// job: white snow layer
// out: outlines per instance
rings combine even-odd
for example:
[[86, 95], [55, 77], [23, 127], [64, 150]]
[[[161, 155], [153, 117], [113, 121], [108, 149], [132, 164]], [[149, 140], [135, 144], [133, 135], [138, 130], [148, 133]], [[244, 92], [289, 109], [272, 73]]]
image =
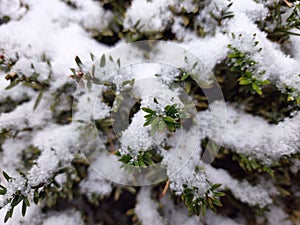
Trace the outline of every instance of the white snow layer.
[[[249, 156], [250, 158], [257, 158], [266, 163], [271, 163], [283, 156], [287, 156], [299, 152], [300, 142], [300, 112], [296, 113], [292, 118], [287, 118], [283, 121], [275, 125], [269, 123], [260, 117], [250, 115], [229, 105], [226, 108], [227, 114], [226, 118], [224, 118], [222, 105], [217, 102], [215, 102], [209, 106], [216, 111], [220, 111], [211, 123], [206, 124], [207, 128], [202, 126], [203, 131], [208, 131], [210, 126], [218, 127], [217, 132], [213, 134], [209, 132], [206, 135], [213, 138], [217, 143], [232, 149], [237, 152]], [[209, 117], [209, 112], [199, 112], [199, 120], [204, 120]], [[225, 122], [225, 127], [223, 126]]]

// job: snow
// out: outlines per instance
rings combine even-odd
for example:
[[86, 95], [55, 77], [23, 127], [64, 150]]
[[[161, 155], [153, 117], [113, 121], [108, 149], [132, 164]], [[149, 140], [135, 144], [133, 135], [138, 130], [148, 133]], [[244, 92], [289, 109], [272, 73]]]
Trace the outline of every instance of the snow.
[[151, 1], [143, 0], [133, 1], [131, 7], [127, 10], [126, 15], [124, 21], [124, 28], [128, 30], [133, 30], [137, 29], [143, 32], [152, 32], [152, 33], [164, 30], [170, 21], [171, 19], [171, 13], [168, 9], [169, 0], [165, 1], [155, 0]]
[[[60, 86], [69, 81], [70, 68], [77, 68], [73, 57], [78, 56], [84, 61], [83, 72], [90, 71], [94, 63], [95, 73], [103, 81], [112, 81], [117, 87], [118, 94], [127, 89], [121, 85], [125, 80], [135, 79], [131, 92], [141, 100], [141, 107], [156, 108], [161, 111], [167, 104], [177, 102], [181, 108], [187, 103], [178, 96], [183, 92], [178, 86], [169, 87], [179, 73], [179, 67], [196, 74], [196, 81], [210, 83], [212, 76], [212, 70], [221, 62], [225, 60], [230, 50], [227, 46], [231, 44], [257, 62], [254, 69], [254, 77], [263, 80], [267, 79], [284, 93], [287, 87], [295, 89], [293, 96], [300, 91], [300, 38], [295, 36], [290, 36], [291, 54], [287, 55], [280, 49], [280, 45], [267, 39], [267, 34], [258, 29], [256, 22], [264, 20], [269, 12], [266, 6], [279, 1], [225, 0], [213, 0], [209, 2], [198, 3], [192, 0], [185, 1], [177, 0], [133, 0], [125, 12], [124, 25], [125, 31], [135, 33], [156, 34], [170, 28], [180, 42], [157, 44], [153, 51], [142, 50], [133, 45], [126, 46], [123, 39], [116, 44], [117, 50], [111, 55], [123, 58], [122, 65], [126, 69], [119, 69], [115, 62], [108, 62], [105, 67], [99, 66], [101, 55], [111, 49], [93, 39], [94, 34], [104, 32], [112, 23], [114, 15], [103, 8], [100, 1], [86, 0], [72, 0], [76, 7], [69, 7], [64, 1], [58, 0], [47, 1], [31, 0], [0, 0], [0, 17], [9, 16], [12, 20], [0, 26], [0, 48], [6, 58], [14, 58], [17, 52], [20, 58], [10, 71], [30, 76], [34, 73], [39, 73], [39, 80], [46, 80], [51, 72], [50, 85], [38, 107], [33, 110], [38, 93], [27, 87], [20, 85], [11, 90], [4, 89], [10, 83], [4, 78], [5, 74], [0, 71], [0, 102], [4, 101], [9, 95], [15, 101], [30, 100], [19, 105], [12, 111], [0, 114], [0, 127], [15, 132], [20, 131], [14, 139], [6, 139], [2, 146], [0, 166], [17, 179], [7, 183], [8, 193], [0, 199], [0, 206], [18, 190], [27, 196], [31, 194], [30, 187], [49, 182], [60, 168], [69, 166], [74, 157], [76, 144], [82, 153], [91, 153], [90, 165], [87, 176], [80, 184], [80, 191], [89, 197], [93, 194], [104, 196], [111, 195], [114, 185], [111, 181], [127, 184], [132, 184], [136, 177], [122, 172], [117, 158], [106, 152], [105, 140], [107, 136], [100, 132], [100, 140], [93, 140], [99, 136], [88, 127], [96, 119], [109, 118], [111, 109], [98, 98], [105, 89], [103, 85], [93, 86], [91, 90], [82, 93], [83, 89], [78, 88], [76, 98], [77, 109], [73, 111], [76, 120], [81, 118], [87, 125], [86, 129], [73, 129], [74, 124], [62, 125], [55, 124], [50, 107], [54, 101], [51, 95]], [[131, 123], [121, 132], [120, 144], [121, 154], [127, 154], [128, 148], [138, 151], [157, 147], [166, 137], [171, 149], [167, 151], [158, 146], [170, 180], [170, 189], [179, 195], [183, 193], [183, 184], [198, 188], [201, 197], [209, 187], [205, 179], [222, 184], [221, 189], [230, 190], [237, 199], [251, 206], [269, 207], [273, 202], [272, 197], [278, 194], [272, 183], [260, 181], [254, 186], [245, 180], [238, 181], [223, 169], [216, 169], [201, 162], [200, 153], [203, 151], [199, 145], [200, 141], [207, 137], [219, 144], [252, 159], [257, 159], [266, 164], [274, 163], [281, 157], [299, 153], [300, 145], [300, 116], [299, 112], [277, 124], [269, 124], [263, 118], [245, 113], [241, 106], [226, 104], [227, 117], [224, 116], [224, 104], [216, 101], [210, 105], [210, 110], [200, 112], [193, 128], [176, 132], [172, 137], [162, 134], [152, 137], [149, 133], [150, 127], [143, 127], [145, 113], [141, 110], [135, 113]], [[151, 198], [151, 189], [143, 186], [138, 195], [135, 210], [140, 222], [144, 225], [178, 224], [193, 225], [202, 223], [198, 217], [187, 217], [185, 207], [176, 206], [165, 198], [161, 201], [168, 210], [164, 210], [165, 219], [160, 215], [158, 202]], [[41, 206], [32, 205], [23, 219], [20, 214], [20, 205], [16, 208], [13, 219], [7, 224], [36, 224], [51, 225], [85, 224], [79, 212], [73, 211], [41, 213]], [[21, 151], [31, 144], [41, 149], [41, 154], [27, 174], [28, 188], [25, 179], [17, 174], [18, 165], [21, 161]], [[208, 34], [204, 37], [200, 37], [191, 29], [183, 26], [184, 18], [172, 13], [169, 6], [173, 6], [176, 11], [194, 12], [200, 9], [199, 14], [193, 26], [199, 26]], [[271, 223], [290, 225], [285, 219], [287, 215], [280, 207], [272, 206], [267, 218]], [[204, 219], [207, 224], [240, 224], [235, 221], [209, 212]], [[222, 20], [222, 26], [210, 16], [210, 12], [220, 17], [222, 9], [233, 13], [233, 17]], [[299, 170], [299, 162], [294, 160], [290, 170], [295, 173]], [[66, 182], [66, 177], [62, 174], [55, 178], [61, 183]], [[192, 68], [194, 60], [203, 61], [196, 68]], [[88, 61], [91, 52], [95, 55], [96, 61]], [[187, 52], [191, 52], [189, 61], [183, 59]], [[160, 103], [156, 105], [152, 98], [156, 96]], [[4, 217], [5, 210], [0, 210], [0, 218]], [[257, 46], [253, 46], [255, 40], [259, 42]], [[269, 23], [268, 28], [273, 29], [273, 25]], [[74, 136], [79, 140], [74, 144]], [[85, 135], [90, 136], [83, 142]], [[232, 38], [233, 32], [236, 38]]]
[[142, 225], [165, 225], [167, 224], [158, 212], [157, 210], [159, 206], [157, 202], [153, 201], [151, 198], [151, 188], [149, 187], [143, 187], [138, 194], [137, 203], [135, 207], [135, 211], [138, 218]]
[[81, 192], [86, 194], [89, 197], [91, 197], [93, 193], [94, 194], [101, 196], [105, 196], [109, 195], [112, 191], [112, 186], [110, 182], [102, 177], [97, 171], [96, 169], [97, 167], [97, 161], [93, 163], [93, 164], [88, 170], [88, 175], [80, 184], [80, 188]]
[[[82, 21], [86, 21], [83, 25], [90, 29], [92, 27], [98, 28], [103, 25], [102, 29], [108, 25], [109, 18], [100, 7], [98, 7], [96, 2], [90, 1], [84, 1], [81, 5], [82, 10], [77, 11], [73, 10], [59, 0], [55, 0], [50, 2], [33, 0], [28, 3], [30, 9], [24, 17], [18, 21], [13, 21], [0, 27], [0, 47], [5, 49], [6, 54], [13, 56], [15, 52], [19, 53], [23, 60], [35, 61], [36, 64], [41, 63], [41, 58], [43, 54], [50, 58], [51, 63], [53, 67], [53, 71], [56, 78], [61, 83], [68, 78], [61, 75], [69, 73], [69, 68], [75, 66], [74, 57], [77, 55], [83, 58], [88, 58], [90, 52], [98, 55], [108, 48], [93, 41], [88, 33], [84, 31], [83, 27], [79, 25]], [[95, 24], [95, 21], [107, 21], [103, 23], [99, 22]], [[87, 12], [89, 15], [89, 20], [86, 20]], [[19, 70], [16, 65], [13, 70]], [[98, 8], [99, 12], [95, 12]]]
[[[224, 121], [224, 117], [221, 110], [224, 110], [222, 105], [217, 102], [215, 102], [209, 106], [216, 111], [220, 110], [219, 114], [217, 112], [214, 119], [209, 123], [205, 125], [209, 126], [203, 129], [208, 131], [208, 127], [215, 126], [220, 128], [215, 130], [219, 133], [214, 133], [213, 138], [216, 142], [233, 150], [238, 153], [246, 155], [252, 158], [256, 158], [261, 160], [267, 164], [277, 160], [283, 156], [287, 156], [299, 152], [300, 141], [299, 143], [300, 135], [300, 114], [296, 112], [293, 118], [287, 118], [283, 121], [275, 125], [269, 123], [260, 117], [250, 115], [229, 105], [226, 106], [227, 116], [225, 122], [227, 128], [223, 127]], [[200, 118], [204, 118], [209, 115], [208, 112], [200, 112]], [[206, 135], [211, 136], [212, 134], [207, 133]]]
[[272, 200], [270, 196], [268, 191], [270, 191], [273, 195], [274, 193], [273, 189], [272, 191], [268, 190], [263, 186], [258, 185], [254, 186], [252, 186], [249, 182], [245, 181], [240, 182], [229, 175], [228, 172], [222, 169], [216, 169], [210, 166], [206, 168], [206, 174], [208, 178], [211, 182], [216, 183], [222, 184], [222, 189], [224, 188], [228, 188], [233, 194], [236, 198], [250, 205], [251, 206], [258, 206], [262, 208], [268, 206], [266, 205], [272, 204]]
[[160, 201], [163, 206], [164, 217], [167, 219], [168, 224], [177, 225], [201, 225], [203, 224], [198, 216], [194, 216], [190, 217], [188, 216], [186, 207], [181, 204], [182, 205], [175, 205], [169, 193], [167, 193]]
[[68, 211], [70, 212], [59, 213], [57, 212], [53, 213], [46, 218], [44, 220], [42, 224], [43, 225], [54, 225], [52, 224], [61, 225], [75, 225], [73, 224], [80, 225], [84, 225], [84, 223], [81, 217], [80, 212], [72, 211]]
[[34, 186], [38, 185], [42, 183], [48, 183], [49, 179], [53, 177], [54, 173], [58, 171], [59, 169], [64, 167], [70, 163], [74, 156], [72, 153], [73, 144], [73, 131], [71, 125], [64, 126], [50, 126], [42, 131], [37, 133], [33, 140], [33, 144], [40, 149], [44, 149], [40, 156], [37, 160], [36, 163], [29, 172], [28, 181], [30, 185]]
[[21, 208], [22, 204], [19, 204], [19, 205], [15, 207], [14, 214], [13, 218], [12, 218], [5, 223], [3, 221], [4, 216], [5, 218], [6, 211], [5, 209], [1, 210], [0, 211], [0, 225], [20, 225], [18, 224], [27, 225], [39, 225], [42, 223], [43, 219], [43, 218], [40, 206], [36, 206], [35, 204], [31, 203], [30, 207], [27, 208], [27, 211], [25, 216], [24, 218], [21, 214]]
[[8, 17], [12, 20], [17, 20], [21, 18], [27, 11], [26, 7], [26, 3], [24, 4], [23, 2], [23, 5], [20, 1], [16, 0], [1, 0], [0, 9], [0, 18], [2, 18], [4, 16], [10, 16]]
[[279, 207], [274, 205], [270, 207], [270, 211], [266, 213], [267, 220], [268, 220], [270, 224], [279, 225], [292, 225], [292, 223], [288, 218], [289, 216]]

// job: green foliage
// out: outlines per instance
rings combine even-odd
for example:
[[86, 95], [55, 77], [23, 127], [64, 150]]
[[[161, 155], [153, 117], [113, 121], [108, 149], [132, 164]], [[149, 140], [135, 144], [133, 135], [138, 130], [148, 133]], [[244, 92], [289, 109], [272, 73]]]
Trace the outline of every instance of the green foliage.
[[[20, 172], [21, 177], [24, 178], [24, 185], [21, 189], [17, 189], [12, 195], [8, 197], [6, 201], [0, 208], [0, 210], [6, 205], [10, 204], [9, 208], [4, 219], [4, 223], [10, 218], [12, 218], [15, 207], [22, 202], [22, 215], [25, 216], [27, 208], [30, 204], [29, 198], [30, 192], [33, 192], [33, 202], [38, 205], [40, 201], [45, 199], [45, 202], [48, 207], [54, 206], [59, 198], [71, 200], [73, 199], [73, 188], [74, 182], [79, 182], [81, 178], [80, 177], [78, 169], [79, 168], [77, 165], [77, 169], [67, 167], [63, 168], [58, 171], [54, 173], [53, 177], [47, 182], [43, 182], [35, 186], [30, 186], [28, 183], [28, 179], [24, 173]], [[55, 177], [60, 174], [66, 174], [66, 182], [62, 187], [55, 179]], [[11, 177], [3, 170], [3, 176], [8, 183], [14, 182], [15, 178]], [[0, 195], [7, 195], [7, 188], [0, 184]]]
[[[286, 90], [285, 90], [287, 94], [287, 101], [291, 102], [295, 102], [298, 106], [299, 108], [300, 106], [300, 91], [295, 89], [295, 88], [286, 87]], [[298, 75], [299, 77], [300, 75], [300, 74]]]
[[258, 26], [264, 31], [268, 33], [268, 37], [273, 40], [281, 43], [285, 40], [289, 38], [289, 35], [300, 35], [300, 32], [290, 31], [293, 29], [300, 30], [300, 3], [291, 3], [291, 8], [289, 8], [287, 4], [283, 1], [275, 1], [271, 4], [269, 4], [269, 12], [267, 17], [265, 20], [259, 21]]
[[[144, 117], [145, 117], [146, 121], [143, 126], [147, 126], [151, 125], [151, 135], [154, 135], [157, 131], [162, 132], [167, 128], [169, 131], [174, 132], [176, 131], [176, 128], [181, 128], [180, 118], [180, 114], [181, 110], [177, 106], [177, 104], [172, 104], [174, 105], [169, 105], [165, 106], [164, 111], [160, 113], [158, 111], [145, 107], [142, 108], [143, 111], [147, 113]], [[154, 103], [159, 104], [156, 98], [154, 98]]]
[[22, 160], [24, 163], [24, 167], [27, 169], [31, 168], [34, 164], [36, 159], [40, 156], [41, 152], [41, 150], [39, 148], [32, 145], [31, 145], [24, 149], [23, 149], [21, 154]]
[[211, 184], [210, 188], [207, 190], [203, 196], [199, 196], [199, 191], [198, 187], [188, 187], [187, 185], [183, 185], [184, 189], [184, 193], [181, 195], [181, 199], [184, 203], [188, 209], [189, 215], [200, 215], [205, 216], [207, 208], [208, 209], [212, 209], [210, 210], [216, 211], [216, 207], [222, 207], [222, 204], [218, 198], [223, 196], [226, 195], [222, 192], [217, 191], [217, 189], [222, 185], [220, 184]]
[[234, 17], [234, 15], [232, 11], [230, 11], [230, 7], [231, 7], [233, 3], [229, 3], [225, 9], [219, 9], [219, 8], [216, 4], [215, 8], [216, 6], [216, 12], [217, 10], [218, 14], [216, 14], [211, 11], [209, 14], [213, 19], [217, 22], [218, 26], [221, 26], [223, 21], [226, 19], [230, 19], [230, 18]]
[[[10, 206], [4, 218], [4, 222], [7, 222], [9, 218], [12, 218], [14, 210], [14, 208], [22, 202], [22, 215], [25, 216], [27, 208], [28, 206], [29, 208], [30, 204], [27, 196], [24, 195], [21, 190], [17, 190], [11, 197], [7, 199], [5, 205], [10, 204]], [[8, 182], [10, 182], [15, 179], [11, 177], [4, 171], [3, 170], [3, 175], [5, 179]], [[6, 195], [7, 193], [7, 188], [2, 185], [0, 185], [0, 195]], [[3, 206], [0, 208], [0, 210], [1, 210]], [[21, 175], [23, 175], [22, 172]]]
[[38, 79], [40, 75], [36, 70], [33, 64], [31, 64], [31, 68], [34, 72], [30, 75], [26, 75], [21, 72], [16, 73], [16, 72], [11, 73], [6, 75], [5, 79], [10, 81], [10, 83], [6, 88], [6, 90], [12, 89], [20, 83], [27, 87], [31, 88], [34, 90], [39, 92], [36, 101], [34, 105], [34, 109], [36, 109], [42, 99], [44, 92], [49, 89], [49, 87], [51, 79], [52, 72], [50, 63], [48, 64], [49, 68], [49, 71], [48, 78], [44, 80], [41, 81]]
[[[115, 154], [120, 157], [119, 161], [124, 163], [125, 164], [130, 166], [141, 167], [145, 167], [150, 166], [155, 164], [155, 162], [153, 160], [153, 156], [151, 152], [149, 151], [139, 151], [137, 155], [133, 156], [132, 155], [132, 154], [121, 155], [119, 151]], [[129, 152], [133, 152], [132, 151], [129, 147]]]
[[[289, 30], [293, 29], [294, 28], [300, 30], [300, 4], [299, 2], [295, 4], [293, 8], [292, 12], [286, 20], [287, 24], [286, 25], [286, 29]], [[300, 35], [300, 33], [297, 34]]]
[[19, 56], [16, 52], [16, 57], [14, 58], [9, 58], [5, 56], [4, 52], [3, 51], [1, 55], [0, 53], [0, 71], [5, 71], [3, 72], [8, 73], [11, 69], [16, 63], [19, 59]]
[[251, 173], [252, 172], [257, 172], [262, 173], [260, 172], [265, 172], [274, 177], [274, 172], [271, 166], [266, 165], [261, 162], [260, 160], [254, 159], [250, 159], [249, 157], [239, 154], [234, 154], [232, 158], [234, 160], [238, 162], [240, 166], [243, 170]]
[[[193, 77], [194, 75], [190, 72], [186, 71], [184, 68], [179, 68], [180, 73], [174, 81], [182, 85], [185, 90], [187, 94], [190, 94], [192, 89], [192, 87], [195, 81], [194, 81]], [[198, 62], [195, 62], [192, 67], [191, 70], [194, 70], [198, 64]], [[185, 60], [187, 60], [186, 58]]]
[[[231, 45], [227, 45], [231, 52], [227, 55], [226, 65], [230, 68], [231, 71], [236, 73], [240, 76], [238, 80], [240, 85], [244, 85], [248, 87], [248, 91], [249, 90], [260, 95], [262, 95], [262, 90], [264, 86], [270, 83], [269, 80], [260, 80], [255, 77], [255, 76], [259, 75], [260, 76], [266, 72], [264, 71], [257, 71], [256, 67], [257, 63], [255, 60], [251, 59], [250, 54], [245, 52], [243, 52], [236, 48]], [[255, 42], [253, 47], [257, 46], [258, 42]], [[258, 49], [259, 52], [262, 49]]]

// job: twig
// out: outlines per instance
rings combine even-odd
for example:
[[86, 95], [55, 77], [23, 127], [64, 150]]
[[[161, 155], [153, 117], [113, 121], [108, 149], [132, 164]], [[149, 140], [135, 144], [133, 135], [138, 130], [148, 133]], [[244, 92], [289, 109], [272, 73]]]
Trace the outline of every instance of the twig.
[[287, 6], [291, 8], [293, 6], [292, 3], [291, 3], [287, 0], [283, 0], [286, 4]]
[[160, 194], [160, 198], [163, 198], [167, 192], [168, 189], [170, 184], [170, 180], [168, 180], [165, 186], [161, 195]]

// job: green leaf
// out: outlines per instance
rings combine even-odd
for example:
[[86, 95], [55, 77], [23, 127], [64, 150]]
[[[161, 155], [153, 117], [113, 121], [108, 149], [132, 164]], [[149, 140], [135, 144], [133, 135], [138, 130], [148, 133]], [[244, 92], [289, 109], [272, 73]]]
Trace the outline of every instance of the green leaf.
[[78, 66], [78, 67], [82, 67], [83, 64], [82, 63], [79, 57], [77, 55], [75, 58], [75, 61]]
[[186, 80], [190, 75], [188, 73], [184, 72], [182, 75], [181, 80], [182, 81]]
[[242, 85], [244, 85], [251, 84], [251, 80], [243, 77], [242, 76], [239, 80], [239, 84]]
[[191, 90], [191, 82], [187, 82], [185, 86], [185, 91], [189, 94]]
[[12, 203], [11, 201], [11, 206], [14, 207], [18, 205], [23, 199], [22, 196], [18, 195], [14, 197]]
[[215, 196], [220, 197], [225, 196], [225, 193], [221, 192], [213, 192]]
[[262, 95], [262, 91], [260, 87], [254, 82], [253, 84], [252, 82], [252, 87], [256, 92], [257, 94]]
[[39, 94], [35, 102], [33, 110], [35, 110], [38, 106], [42, 99], [44, 91], [42, 89], [39, 93]]
[[119, 60], [118, 58], [117, 63], [117, 64], [120, 69], [121, 65], [120, 58]]
[[8, 191], [4, 189], [0, 189], [0, 195], [5, 195], [7, 192]]
[[95, 58], [95, 56], [91, 53], [90, 53], [90, 57], [93, 62]]
[[222, 186], [222, 184], [213, 184], [211, 187], [212, 190], [214, 190]]
[[[157, 123], [154, 124], [156, 125], [152, 125], [152, 130], [151, 128], [150, 135], [152, 136], [158, 131], [159, 127]], [[158, 119], [158, 118], [157, 117], [157, 119]], [[153, 124], [153, 123], [152, 122], [152, 124]]]
[[175, 131], [175, 127], [173, 123], [169, 123], [167, 122], [166, 124], [168, 129], [173, 132]]
[[157, 112], [152, 110], [152, 109], [145, 107], [143, 107], [142, 110], [150, 114], [154, 114]]
[[4, 89], [7, 90], [11, 89], [17, 85], [18, 85], [18, 82], [14, 81], [10, 81], [12, 82]]
[[11, 177], [4, 171], [3, 170], [3, 175], [6, 180], [9, 181], [13, 178]]
[[166, 123], [167, 122], [175, 124], [177, 123], [176, 120], [169, 116], [165, 116], [167, 117], [163, 117], [163, 119]]
[[37, 205], [39, 201], [39, 194], [37, 188], [34, 192], [34, 198], [33, 199], [35, 204]]
[[4, 219], [4, 223], [5, 223], [9, 220], [8, 219], [12, 217], [13, 211], [11, 208], [8, 212], [7, 210], [7, 212]]
[[165, 123], [163, 121], [159, 121], [158, 125], [159, 129], [158, 127], [159, 132], [163, 132], [165, 128]]
[[159, 117], [155, 117], [152, 123], [151, 122], [151, 126], [155, 126], [159, 124], [157, 123], [161, 120], [160, 119]]
[[212, 200], [214, 205], [221, 207], [222, 207], [222, 203], [217, 199], [213, 197], [211, 198]]
[[104, 67], [106, 64], [106, 62], [105, 55], [103, 54], [100, 61], [100, 67]]
[[24, 217], [26, 213], [27, 207], [26, 202], [25, 204], [25, 199], [22, 204], [22, 216]]
[[153, 101], [155, 102], [153, 103], [159, 104], [157, 99], [155, 97]]
[[263, 169], [265, 171], [271, 175], [273, 177], [274, 176], [274, 172], [273, 171], [270, 167], [266, 166], [264, 166]]
[[30, 203], [27, 197], [24, 197], [24, 201], [26, 205], [26, 206], [30, 206]]
[[154, 118], [154, 117], [151, 116], [149, 119], [148, 117], [146, 121], [143, 125], [143, 126], [147, 126], [151, 124], [153, 122]]
[[201, 213], [203, 217], [205, 216], [207, 207], [206, 204], [202, 203], [201, 206]]

